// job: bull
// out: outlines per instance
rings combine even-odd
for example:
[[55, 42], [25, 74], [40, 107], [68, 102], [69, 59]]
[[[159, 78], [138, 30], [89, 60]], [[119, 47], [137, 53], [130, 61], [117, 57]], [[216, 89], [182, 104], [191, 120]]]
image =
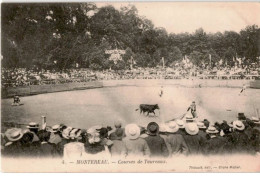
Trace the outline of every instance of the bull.
[[160, 109], [158, 105], [159, 104], [152, 104], [154, 105], [146, 104], [140, 104], [139, 107], [140, 108], [135, 110], [137, 111], [140, 110], [140, 114], [142, 114], [143, 112], [143, 114], [147, 112], [147, 116], [151, 113], [153, 113], [155, 116], [155, 112], [154, 112], [157, 108], [159, 110]]

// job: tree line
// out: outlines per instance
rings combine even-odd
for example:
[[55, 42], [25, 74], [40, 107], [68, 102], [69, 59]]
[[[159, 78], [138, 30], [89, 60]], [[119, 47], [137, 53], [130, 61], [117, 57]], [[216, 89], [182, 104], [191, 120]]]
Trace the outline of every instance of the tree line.
[[[132, 57], [138, 67], [155, 67], [161, 64], [161, 58], [164, 57], [166, 66], [172, 66], [175, 62], [180, 60], [186, 55], [194, 65], [209, 64], [209, 53], [211, 56], [214, 65], [221, 60], [226, 64], [230, 65], [234, 64], [233, 59], [237, 57], [244, 58], [246, 62], [250, 63], [255, 62], [260, 55], [260, 28], [256, 25], [248, 26], [239, 32], [229, 31], [213, 33], [206, 33], [202, 28], [198, 29], [193, 33], [183, 33], [179, 34], [169, 33], [163, 28], [159, 28], [154, 26], [151, 20], [139, 15], [136, 7], [132, 5], [122, 7], [118, 10], [111, 6], [107, 6], [99, 8], [93, 3], [42, 3], [27, 4], [2, 3], [2, 66], [8, 68], [24, 67], [29, 68], [35, 67], [49, 69], [56, 68], [54, 69], [62, 70], [73, 67], [77, 64], [81, 67], [99, 70], [111, 68], [114, 69], [122, 69], [129, 68]], [[123, 55], [123, 60], [115, 64], [108, 59], [109, 55], [105, 54], [105, 51], [110, 49], [122, 49], [127, 52]]]

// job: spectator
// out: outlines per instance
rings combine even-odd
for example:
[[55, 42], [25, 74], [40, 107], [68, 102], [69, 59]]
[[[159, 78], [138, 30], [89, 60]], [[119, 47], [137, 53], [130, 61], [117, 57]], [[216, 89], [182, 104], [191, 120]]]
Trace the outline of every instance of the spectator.
[[183, 120], [177, 119], [176, 122], [179, 128], [178, 132], [176, 132], [182, 135], [182, 136], [186, 135], [185, 126], [185, 124]]
[[22, 129], [18, 128], [10, 128], [12, 129], [8, 129], [5, 133], [5, 135], [8, 140], [8, 141], [5, 145], [4, 151], [2, 152], [3, 156], [12, 157], [20, 157], [23, 153], [22, 147], [21, 140], [23, 136], [23, 134]]
[[150, 122], [147, 127], [148, 135], [145, 139], [149, 147], [151, 154], [150, 156], [153, 157], [167, 157], [169, 154], [166, 144], [164, 140], [159, 134], [159, 126], [158, 124], [154, 122]]
[[62, 138], [61, 140], [59, 129], [60, 129], [60, 125], [54, 125], [53, 127], [52, 125], [51, 133], [50, 137], [49, 142], [55, 144], [56, 145], [61, 142]]
[[135, 124], [128, 124], [125, 128], [125, 130], [126, 138], [123, 139], [124, 145], [123, 155], [126, 157], [136, 156], [140, 156], [149, 157], [150, 155], [150, 150], [148, 146], [146, 141], [142, 138], [140, 138], [140, 128]]
[[178, 124], [174, 121], [172, 121], [168, 123], [167, 129], [168, 135], [166, 139], [166, 143], [168, 147], [169, 151], [170, 158], [171, 157], [174, 155], [181, 155], [179, 154], [187, 155], [189, 150], [187, 145], [182, 135], [178, 133], [179, 128]]
[[39, 152], [40, 150], [39, 155], [41, 157], [57, 157], [58, 155], [58, 153], [56, 149], [55, 145], [48, 142], [50, 138], [50, 132], [44, 130], [40, 130], [38, 133], [39, 139], [41, 143], [40, 147], [39, 148]]
[[30, 122], [28, 126], [27, 127], [29, 130], [33, 135], [33, 142], [38, 142], [39, 140], [38, 136], [37, 135], [39, 128], [39, 124], [34, 122]]
[[122, 141], [124, 133], [124, 130], [122, 128], [118, 128], [110, 138], [113, 142], [113, 144], [110, 149], [111, 154], [112, 158], [114, 156], [121, 156], [123, 151], [124, 145], [123, 141]]

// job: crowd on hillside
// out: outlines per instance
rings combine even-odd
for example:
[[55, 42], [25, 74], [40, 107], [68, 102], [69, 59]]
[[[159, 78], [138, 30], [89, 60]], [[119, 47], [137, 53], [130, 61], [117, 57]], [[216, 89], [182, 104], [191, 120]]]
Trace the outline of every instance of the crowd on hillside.
[[[85, 82], [97, 80], [112, 80], [135, 79], [184, 79], [192, 77], [196, 77], [202, 79], [247, 79], [252, 78], [252, 75], [256, 76], [253, 78], [259, 77], [260, 73], [260, 68], [252, 65], [248, 67], [215, 67], [211, 69], [203, 69], [199, 67], [194, 66], [186, 68], [180, 65], [177, 65], [171, 68], [158, 68], [160, 67], [152, 68], [138, 68], [130, 70], [118, 70], [120, 71], [110, 70], [96, 71], [88, 69], [69, 69], [65, 71], [61, 72], [47, 70], [23, 69], [25, 68], [13, 69], [2, 69], [2, 87], [13, 87], [31, 85], [58, 84], [73, 82]], [[249, 74], [251, 77], [248, 77]]]
[[196, 118], [187, 116], [183, 119], [172, 120], [162, 124], [158, 124], [155, 122], [150, 122], [145, 128], [136, 124], [127, 124], [123, 127], [120, 121], [114, 122], [114, 129], [109, 126], [95, 126], [85, 129], [72, 128], [63, 124], [46, 127], [46, 123], [40, 126], [38, 123], [30, 122], [26, 129], [16, 128], [7, 129], [6, 132], [1, 134], [1, 151], [3, 156], [16, 158], [21, 157], [34, 157], [38, 158], [45, 157], [49, 157], [53, 158], [60, 157], [65, 160], [94, 157], [96, 159], [110, 157], [118, 157], [127, 158], [135, 156], [149, 157], [168, 158], [177, 156], [206, 155], [241, 154], [260, 155], [260, 119], [256, 117], [248, 118], [243, 113], [239, 113], [237, 119], [229, 123], [225, 121], [212, 124], [206, 119], [200, 121]]

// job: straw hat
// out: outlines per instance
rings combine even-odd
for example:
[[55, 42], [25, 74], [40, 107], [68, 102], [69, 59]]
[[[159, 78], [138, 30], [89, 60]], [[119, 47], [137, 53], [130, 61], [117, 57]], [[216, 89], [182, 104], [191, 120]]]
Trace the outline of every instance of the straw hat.
[[58, 123], [57, 125], [53, 125], [50, 131], [53, 132], [58, 132], [60, 127], [60, 125]]
[[215, 134], [219, 132], [214, 126], [212, 126], [208, 127], [209, 128], [205, 131], [210, 134]]
[[256, 124], [260, 124], [260, 119], [256, 117], [252, 117], [252, 121]]
[[199, 129], [206, 129], [207, 128], [203, 122], [197, 122], [197, 125]]
[[34, 128], [38, 129], [39, 128], [39, 124], [35, 122], [30, 122], [28, 126], [26, 127], [30, 129], [36, 129]]
[[5, 133], [5, 137], [6, 136], [8, 140], [12, 142], [17, 141], [23, 137], [23, 133], [21, 128], [10, 128], [12, 129], [8, 129]]
[[147, 127], [148, 134], [150, 135], [154, 135], [158, 134], [159, 130], [159, 125], [155, 122], [150, 122]]
[[130, 124], [126, 125], [125, 129], [125, 133], [128, 138], [133, 139], [137, 139], [140, 135], [140, 128], [135, 124]]
[[177, 119], [179, 120], [176, 120], [177, 125], [178, 123], [179, 128], [185, 128], [185, 124], [183, 120]]
[[167, 132], [167, 131], [166, 128], [167, 130], [167, 125], [164, 123], [160, 124], [159, 125], [159, 132]]
[[65, 128], [62, 132], [62, 137], [66, 139], [69, 139], [70, 137], [70, 135], [69, 135], [72, 129], [72, 127], [69, 127]]
[[186, 121], [189, 121], [193, 122], [194, 120], [192, 116], [186, 116]]
[[178, 131], [179, 129], [179, 128], [178, 124], [174, 121], [170, 121], [167, 125], [166, 131], [172, 133], [174, 133]]
[[196, 123], [187, 123], [185, 127], [186, 132], [191, 135], [196, 135], [198, 133], [199, 129]]
[[238, 129], [236, 130], [243, 131], [245, 128], [245, 126], [242, 121], [238, 120], [237, 120], [233, 122], [233, 128]]

